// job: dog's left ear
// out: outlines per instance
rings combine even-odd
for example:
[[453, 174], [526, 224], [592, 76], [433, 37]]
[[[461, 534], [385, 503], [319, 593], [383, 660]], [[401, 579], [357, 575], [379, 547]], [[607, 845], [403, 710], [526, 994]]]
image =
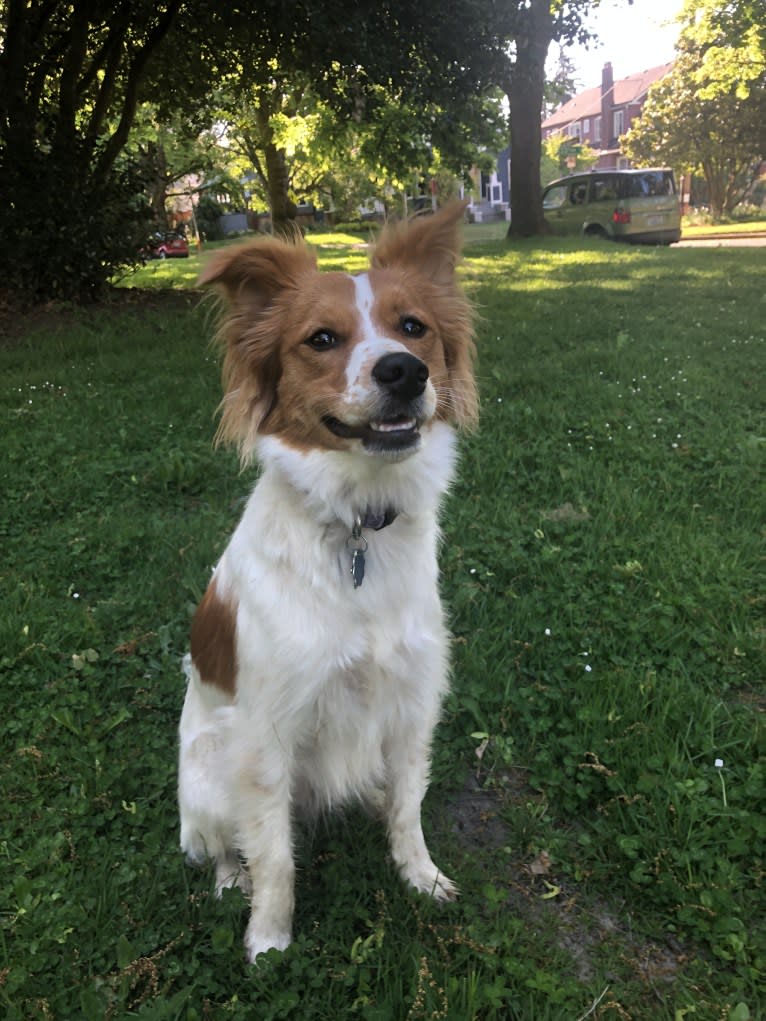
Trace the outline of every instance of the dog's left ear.
[[371, 262], [372, 268], [385, 268], [393, 265], [410, 266], [440, 285], [447, 285], [452, 282], [462, 246], [462, 225], [468, 201], [457, 201], [449, 203], [432, 215], [420, 215], [398, 224], [384, 228], [380, 239], [373, 249]]

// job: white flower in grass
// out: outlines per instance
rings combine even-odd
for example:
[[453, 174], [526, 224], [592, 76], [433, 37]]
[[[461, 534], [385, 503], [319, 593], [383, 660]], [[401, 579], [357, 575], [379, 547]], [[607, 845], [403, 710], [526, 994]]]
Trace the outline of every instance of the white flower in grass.
[[714, 763], [715, 768], [719, 770], [723, 768], [724, 764], [723, 760], [720, 758], [716, 758], [714, 762]]
[[590, 664], [586, 664], [584, 668], [586, 673], [587, 671], [588, 673], [592, 672], [592, 667]]

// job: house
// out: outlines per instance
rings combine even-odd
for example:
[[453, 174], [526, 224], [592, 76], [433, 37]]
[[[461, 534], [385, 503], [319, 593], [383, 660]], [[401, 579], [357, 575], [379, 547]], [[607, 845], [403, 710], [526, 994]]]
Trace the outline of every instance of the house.
[[506, 147], [497, 155], [495, 167], [489, 174], [474, 167], [470, 173], [473, 184], [471, 199], [468, 210], [469, 219], [473, 222], [490, 222], [496, 220], [510, 220], [510, 147]]
[[632, 121], [640, 115], [650, 87], [670, 72], [673, 61], [614, 81], [611, 62], [603, 66], [601, 85], [581, 91], [542, 122], [542, 137], [563, 133], [580, 142], [586, 142], [599, 153], [596, 169], [623, 169], [629, 167], [629, 160], [620, 153], [619, 138], [628, 131]]

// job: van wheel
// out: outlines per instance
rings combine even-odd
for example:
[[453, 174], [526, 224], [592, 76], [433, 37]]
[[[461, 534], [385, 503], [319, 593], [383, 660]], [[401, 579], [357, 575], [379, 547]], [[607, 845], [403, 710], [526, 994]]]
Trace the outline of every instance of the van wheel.
[[608, 236], [604, 229], [598, 226], [589, 226], [585, 232], [586, 238], [601, 240], [608, 240]]

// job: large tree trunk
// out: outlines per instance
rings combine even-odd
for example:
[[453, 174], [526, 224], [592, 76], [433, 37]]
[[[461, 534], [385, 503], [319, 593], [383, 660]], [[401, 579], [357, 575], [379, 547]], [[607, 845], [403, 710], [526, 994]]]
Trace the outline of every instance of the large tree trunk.
[[297, 208], [289, 195], [289, 171], [286, 158], [285, 151], [270, 143], [265, 146], [265, 161], [269, 202], [271, 213], [273, 232], [281, 234], [291, 234], [294, 230]]
[[271, 117], [272, 111], [266, 101], [261, 101], [255, 111], [258, 130], [258, 138], [256, 144], [251, 143], [252, 150], [259, 149], [263, 156], [262, 162], [257, 152], [253, 152], [253, 162], [267, 193], [271, 216], [273, 233], [291, 235], [295, 229], [295, 217], [298, 209], [289, 196], [290, 178], [285, 150], [275, 143]]
[[545, 63], [549, 47], [553, 37], [553, 18], [549, 0], [532, 0], [524, 15], [524, 24], [516, 39], [516, 56], [508, 86], [511, 133], [511, 174], [510, 187], [511, 221], [507, 237], [528, 237], [548, 232], [540, 200], [541, 120], [545, 83]]

